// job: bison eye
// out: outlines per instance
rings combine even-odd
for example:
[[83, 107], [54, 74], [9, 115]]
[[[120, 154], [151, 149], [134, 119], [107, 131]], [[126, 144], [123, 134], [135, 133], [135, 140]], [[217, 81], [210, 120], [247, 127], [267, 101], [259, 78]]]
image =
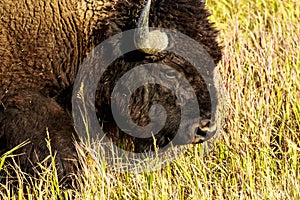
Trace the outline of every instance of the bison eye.
[[166, 71], [165, 74], [166, 78], [173, 79], [177, 77], [178, 73], [176, 70], [168, 70], [170, 71]]

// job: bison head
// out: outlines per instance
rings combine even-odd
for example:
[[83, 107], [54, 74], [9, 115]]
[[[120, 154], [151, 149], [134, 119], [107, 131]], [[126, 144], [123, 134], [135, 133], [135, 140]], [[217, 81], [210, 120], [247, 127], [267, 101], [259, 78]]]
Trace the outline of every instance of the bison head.
[[[201, 143], [211, 138], [216, 130], [215, 116], [217, 91], [214, 82], [215, 64], [221, 59], [221, 49], [216, 40], [217, 32], [207, 18], [209, 14], [204, 8], [204, 4], [200, 1], [179, 0], [175, 1], [169, 0], [153, 1], [148, 0], [143, 9], [133, 2], [121, 1], [114, 6], [115, 12], [105, 27], [94, 31], [95, 42], [98, 46], [94, 48], [84, 63], [79, 74], [84, 73], [89, 75], [78, 76], [77, 80], [80, 84], [75, 85], [75, 94], [83, 88], [91, 88], [97, 92], [87, 92], [87, 95], [96, 96], [90, 100], [96, 104], [91, 103], [91, 108], [96, 110], [96, 115], [106, 136], [121, 147], [136, 152], [142, 152], [154, 149], [154, 143], [161, 148], [171, 143], [175, 144], [182, 144]], [[97, 83], [96, 87], [89, 84], [90, 79]], [[90, 132], [98, 132], [91, 125]], [[108, 67], [104, 69], [100, 67], [109, 63]], [[177, 136], [179, 129], [185, 131]], [[175, 49], [180, 49], [181, 54], [176, 53]], [[182, 55], [187, 55], [188, 60]], [[105, 43], [102, 47], [99, 43]], [[182, 86], [181, 80], [185, 80]], [[76, 128], [85, 131], [84, 128]], [[153, 29], [149, 27], [159, 27]]]

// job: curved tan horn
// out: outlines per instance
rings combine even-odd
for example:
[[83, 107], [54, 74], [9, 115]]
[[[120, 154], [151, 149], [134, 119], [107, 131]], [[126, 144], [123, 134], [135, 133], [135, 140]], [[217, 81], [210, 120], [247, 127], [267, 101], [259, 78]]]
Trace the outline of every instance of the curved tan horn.
[[149, 54], [153, 54], [157, 53], [166, 49], [168, 45], [168, 38], [167, 34], [158, 30], [150, 31], [149, 30], [149, 16], [151, 4], [151, 0], [148, 0], [143, 10], [139, 19], [138, 24], [137, 30], [135, 33], [134, 40], [136, 48], [137, 48], [144, 52], [145, 53]]

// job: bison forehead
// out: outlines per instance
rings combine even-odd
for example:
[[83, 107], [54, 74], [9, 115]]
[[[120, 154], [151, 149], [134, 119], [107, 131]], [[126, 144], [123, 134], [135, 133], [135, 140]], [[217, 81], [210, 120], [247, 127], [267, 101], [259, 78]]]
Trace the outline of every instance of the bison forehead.
[[[221, 48], [216, 40], [218, 32], [214, 27], [214, 24], [208, 20], [210, 13], [204, 8], [204, 4], [199, 0], [156, 0], [151, 3], [149, 22], [149, 26], [154, 27], [165, 28], [179, 31], [194, 39], [205, 48], [217, 64], [221, 58]], [[114, 5], [105, 27], [100, 28], [105, 31], [97, 33], [95, 30], [99, 29], [99, 27], [94, 27], [95, 29], [92, 35], [96, 38], [101, 36], [100, 43], [103, 39], [104, 34], [106, 38], [126, 30], [137, 28], [138, 21], [146, 1], [134, 1], [118, 0]]]

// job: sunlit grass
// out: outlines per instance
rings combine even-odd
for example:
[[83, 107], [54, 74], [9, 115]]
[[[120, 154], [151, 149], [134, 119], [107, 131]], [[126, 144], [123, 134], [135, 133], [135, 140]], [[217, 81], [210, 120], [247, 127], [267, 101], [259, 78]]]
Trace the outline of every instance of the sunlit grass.
[[[300, 199], [300, 50], [300, 3], [296, 0], [277, 1], [271, 0], [208, 0], [207, 4], [213, 14], [211, 18], [220, 30], [219, 40], [224, 47], [224, 54], [222, 62], [218, 65], [226, 91], [227, 112], [223, 131], [213, 151], [206, 157], [201, 156], [201, 146], [191, 146], [188, 152], [176, 162], [158, 171], [138, 174], [113, 172], [103, 164], [94, 167], [86, 166], [77, 191], [58, 192], [56, 186], [42, 179], [33, 187], [22, 187], [18, 190], [9, 190], [7, 185], [1, 185], [0, 193], [0, 199], [16, 198], [39, 199], [58, 199], [60, 195], [80, 199], [247, 199]], [[1, 157], [0, 169], [4, 168]]]

